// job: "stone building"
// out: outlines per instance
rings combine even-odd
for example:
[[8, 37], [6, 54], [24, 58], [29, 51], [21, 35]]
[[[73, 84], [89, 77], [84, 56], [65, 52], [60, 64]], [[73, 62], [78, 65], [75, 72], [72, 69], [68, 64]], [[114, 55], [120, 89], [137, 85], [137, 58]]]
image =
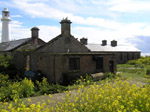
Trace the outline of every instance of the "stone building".
[[28, 54], [37, 48], [45, 44], [45, 42], [38, 37], [38, 33], [39, 29], [37, 27], [33, 27], [31, 30], [31, 37], [29, 38], [21, 39], [12, 41], [4, 42], [0, 43], [0, 53], [2, 53], [6, 55], [8, 54], [13, 56], [13, 61], [16, 66], [16, 67], [19, 71], [23, 73], [25, 70], [27, 64], [27, 60], [29, 60], [29, 58]]
[[115, 40], [111, 41], [111, 43], [109, 44], [107, 44], [107, 40], [103, 40], [101, 44], [90, 44], [88, 43], [86, 38], [82, 38], [81, 41], [84, 45], [85, 43], [85, 46], [93, 52], [96, 53], [115, 53], [117, 57], [117, 63], [119, 64], [123, 64], [130, 60], [132, 60], [139, 59], [141, 54], [141, 51], [135, 47], [133, 46], [121, 45], [117, 45], [117, 41]]
[[101, 72], [116, 72], [116, 55], [113, 53], [105, 53], [93, 52], [86, 46], [82, 43], [77, 40], [72, 34], [71, 36], [71, 21], [66, 18], [67, 19], [64, 19], [60, 22], [61, 26], [61, 34], [57, 36], [44, 45], [36, 49], [33, 53], [29, 55], [30, 60], [28, 60], [29, 65], [28, 65], [30, 70], [35, 71], [41, 71], [41, 73], [45, 74], [48, 79], [49, 82], [61, 82], [65, 81], [65, 78], [70, 77], [68, 78], [72, 77], [74, 78], [83, 75]]
[[124, 63], [132, 59], [138, 59], [140, 56], [140, 50], [136, 49], [135, 47], [127, 46], [123, 46], [117, 45], [117, 41], [113, 40], [112, 42], [111, 40], [111, 45], [108, 45], [106, 40], [102, 40], [102, 44], [89, 44], [87, 38], [83, 38], [79, 41], [72, 35], [71, 34], [71, 24], [72, 22], [66, 18], [66, 19], [61, 20], [60, 25], [61, 23], [61, 34], [57, 36], [48, 42], [46, 43], [38, 37], [39, 28], [35, 27], [31, 29], [31, 38], [22, 39], [13, 41], [11, 41], [0, 43], [0, 52], [6, 54], [11, 54], [13, 57], [14, 64], [15, 64], [17, 68], [20, 72], [24, 73], [25, 70], [38, 71], [39, 71], [47, 77], [49, 82], [51, 82], [56, 83], [56, 82], [60, 83], [64, 81], [68, 77], [73, 79], [79, 76], [83, 75], [96, 73], [103, 72], [111, 72], [115, 73], [116, 71], [116, 64], [119, 63]]

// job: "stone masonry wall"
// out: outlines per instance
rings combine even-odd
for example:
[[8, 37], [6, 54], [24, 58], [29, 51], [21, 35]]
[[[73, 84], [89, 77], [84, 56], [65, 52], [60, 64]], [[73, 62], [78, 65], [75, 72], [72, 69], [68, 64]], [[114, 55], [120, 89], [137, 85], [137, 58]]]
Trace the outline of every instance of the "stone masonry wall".
[[139, 53], [141, 52], [120, 52], [116, 53], [117, 55], [117, 63], [119, 64], [123, 64], [129, 61], [130, 60], [132, 60], [139, 59], [141, 54]]
[[[81, 75], [90, 74], [98, 72], [96, 69], [96, 61], [93, 60], [93, 55], [91, 54], [62, 54], [64, 55], [56, 54], [45, 53], [41, 53], [39, 54], [35, 54], [36, 57], [37, 57], [37, 61], [35, 57], [32, 60], [33, 55], [31, 58], [32, 64], [36, 65], [35, 66], [30, 68], [30, 69], [36, 71], [34, 70], [39, 70], [44, 74], [45, 74], [48, 79], [49, 82], [62, 82], [63, 80], [63, 74], [68, 74], [73, 76], [74, 77], [80, 76]], [[114, 71], [116, 71], [116, 66], [115, 55], [97, 55], [103, 57], [104, 61], [103, 66], [104, 64], [104, 72], [109, 72], [109, 61], [112, 60], [114, 61]], [[69, 70], [69, 57], [75, 57], [73, 56], [77, 57], [76, 56], [80, 57], [80, 70]], [[34, 67], [36, 66], [37, 68]]]
[[85, 52], [83, 53], [88, 52], [89, 52], [88, 48], [83, 45], [77, 40], [72, 36], [66, 37], [61, 35], [55, 38], [49, 42], [44, 46], [37, 50], [37, 52], [43, 52], [58, 53], [78, 53]]

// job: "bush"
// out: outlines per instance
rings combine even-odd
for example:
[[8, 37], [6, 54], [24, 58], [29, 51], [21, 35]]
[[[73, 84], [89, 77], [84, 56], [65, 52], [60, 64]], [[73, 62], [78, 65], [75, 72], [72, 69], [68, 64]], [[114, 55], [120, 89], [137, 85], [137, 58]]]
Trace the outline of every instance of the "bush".
[[63, 92], [65, 90], [67, 90], [66, 87], [56, 84], [57, 85], [51, 84], [49, 84], [47, 80], [48, 79], [44, 77], [42, 81], [43, 82], [36, 81], [36, 87], [37, 95], [46, 94], [50, 94], [54, 93]]
[[9, 80], [9, 76], [8, 75], [4, 75], [0, 73], [0, 87], [7, 87]]
[[15, 78], [17, 73], [17, 70], [14, 64], [13, 63], [12, 58], [13, 60], [13, 57], [9, 55], [6, 55], [0, 54], [0, 73], [9, 75], [9, 78]]
[[80, 76], [80, 78], [76, 80], [75, 84], [78, 85], [88, 85], [93, 84], [93, 79], [91, 75], [88, 75], [84, 76]]
[[150, 69], [147, 69], [146, 71], [146, 75], [150, 75]]
[[135, 68], [137, 66], [141, 68], [144, 66], [146, 66], [150, 64], [150, 57], [148, 56], [146, 57], [142, 57], [139, 59], [135, 60], [131, 60], [126, 63], [130, 65], [135, 65]]
[[107, 78], [112, 79], [113, 77], [114, 79], [116, 75], [110, 72], [106, 72], [105, 74], [104, 72], [104, 79]]
[[137, 64], [137, 60], [131, 60], [127, 62], [127, 64], [132, 65], [136, 65]]
[[6, 55], [0, 54], [0, 66], [4, 68], [8, 68], [12, 63], [12, 56], [8, 55]]
[[23, 97], [27, 97], [32, 96], [35, 92], [34, 88], [34, 84], [30, 79], [26, 79], [26, 78], [20, 82], [21, 89]]
[[65, 90], [67, 90], [67, 88], [63, 86], [56, 84], [57, 85], [49, 84], [46, 78], [43, 78], [42, 82], [36, 81], [36, 84], [33, 83], [30, 79], [24, 78], [23, 80], [19, 81], [10, 80], [7, 74], [6, 76], [2, 74], [0, 74], [0, 101], [8, 101], [22, 98], [27, 97], [29, 97], [35, 95], [42, 95], [46, 93], [47, 94], [62, 92]]
[[0, 98], [1, 98], [0, 100], [3, 101], [16, 100], [14, 99], [28, 97], [33, 95], [35, 91], [34, 90], [34, 85], [32, 81], [25, 78], [25, 79], [20, 82], [16, 81], [18, 82], [12, 82], [8, 81], [4, 86], [4, 84], [3, 82], [3, 86], [1, 86], [0, 91]]
[[47, 94], [51, 92], [50, 91], [52, 88], [52, 86], [48, 83], [46, 78], [43, 78], [42, 82], [36, 81], [36, 91], [38, 91], [38, 94], [42, 94], [47, 93]]

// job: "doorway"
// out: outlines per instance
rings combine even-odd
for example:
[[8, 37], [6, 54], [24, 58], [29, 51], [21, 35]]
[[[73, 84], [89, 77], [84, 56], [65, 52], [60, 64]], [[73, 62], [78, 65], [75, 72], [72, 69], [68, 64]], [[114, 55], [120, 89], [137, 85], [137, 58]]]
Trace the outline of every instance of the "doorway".
[[96, 64], [96, 68], [98, 71], [103, 72], [103, 57], [97, 57]]
[[113, 73], [114, 73], [114, 62], [115, 61], [111, 60], [109, 62], [109, 71]]

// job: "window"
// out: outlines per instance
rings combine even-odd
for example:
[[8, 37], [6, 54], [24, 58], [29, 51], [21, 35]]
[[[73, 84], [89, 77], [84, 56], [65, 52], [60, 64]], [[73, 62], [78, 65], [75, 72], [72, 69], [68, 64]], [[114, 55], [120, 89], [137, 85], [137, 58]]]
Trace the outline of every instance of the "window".
[[103, 67], [103, 57], [97, 57], [96, 64], [96, 69], [101, 69], [102, 71]]
[[137, 53], [137, 59], [140, 58], [140, 53]]
[[9, 13], [7, 12], [3, 13], [6, 15], [4, 16], [9, 16]]
[[80, 58], [76, 57], [72, 57], [74, 58], [69, 58], [69, 70], [80, 70]]
[[122, 62], [123, 58], [123, 53], [120, 53], [120, 59]]
[[132, 53], [131, 58], [133, 61], [134, 57], [134, 53]]
[[129, 60], [130, 55], [131, 54], [127, 53], [127, 60]]

